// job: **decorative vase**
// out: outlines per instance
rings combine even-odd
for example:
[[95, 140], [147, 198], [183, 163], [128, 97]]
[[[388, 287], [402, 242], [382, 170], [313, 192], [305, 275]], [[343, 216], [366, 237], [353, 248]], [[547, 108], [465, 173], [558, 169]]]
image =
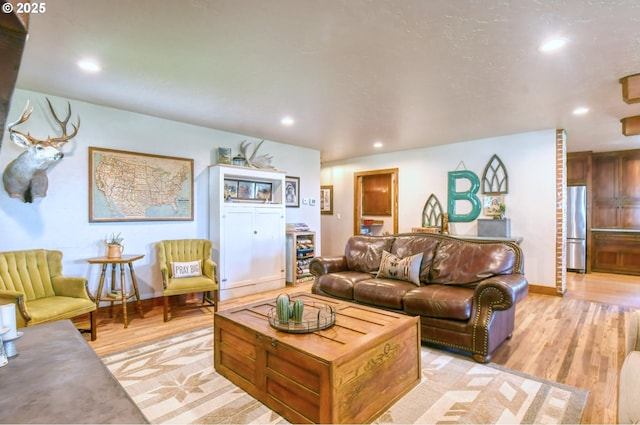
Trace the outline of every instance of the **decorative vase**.
[[232, 165], [242, 166], [246, 166], [247, 164], [246, 160], [244, 156], [240, 154], [237, 155], [232, 158]]
[[121, 258], [124, 246], [123, 245], [115, 244], [110, 244], [106, 246], [108, 247], [107, 256], [109, 258]]
[[291, 312], [290, 302], [290, 298], [288, 294], [280, 294], [276, 300], [276, 308], [278, 319], [281, 324], [288, 324]]
[[292, 310], [293, 310], [294, 318], [295, 323], [301, 323], [303, 315], [304, 305], [303, 301], [299, 300], [295, 300]]

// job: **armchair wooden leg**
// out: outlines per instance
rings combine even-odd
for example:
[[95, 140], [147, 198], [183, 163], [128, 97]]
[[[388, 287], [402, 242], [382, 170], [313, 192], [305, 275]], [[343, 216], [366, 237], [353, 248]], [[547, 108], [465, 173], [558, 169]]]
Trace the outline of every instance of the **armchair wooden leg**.
[[167, 322], [169, 319], [169, 298], [168, 296], [164, 296], [164, 322]]
[[[203, 292], [203, 304], [206, 303], [213, 306], [214, 308], [214, 312], [217, 312], [218, 308], [219, 291], [218, 290], [214, 290], [214, 291]], [[213, 294], [213, 298], [209, 297], [212, 292]]]
[[97, 338], [97, 327], [96, 322], [97, 324], [96, 318], [97, 314], [97, 310], [90, 312], [90, 319], [91, 337], [91, 341], [95, 341]]

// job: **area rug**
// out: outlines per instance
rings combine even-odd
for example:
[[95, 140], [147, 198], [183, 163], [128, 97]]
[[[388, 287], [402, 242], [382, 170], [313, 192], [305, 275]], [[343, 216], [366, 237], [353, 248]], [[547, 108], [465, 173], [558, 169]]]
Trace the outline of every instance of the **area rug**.
[[[489, 424], [579, 424], [588, 392], [528, 375], [491, 364], [481, 365], [466, 357], [422, 346], [422, 380], [417, 386], [377, 419], [376, 423]], [[279, 424], [287, 421], [220, 375], [213, 369], [213, 339], [211, 326], [164, 339], [101, 358], [152, 424], [172, 423]]]

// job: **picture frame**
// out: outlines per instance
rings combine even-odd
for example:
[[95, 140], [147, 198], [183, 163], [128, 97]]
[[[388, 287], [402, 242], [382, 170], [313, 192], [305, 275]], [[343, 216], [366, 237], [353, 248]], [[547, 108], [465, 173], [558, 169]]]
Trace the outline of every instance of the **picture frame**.
[[89, 187], [88, 206], [89, 222], [167, 221], [194, 221], [194, 192], [193, 175], [194, 159], [109, 149], [90, 146], [88, 152], [88, 183]]
[[238, 196], [238, 182], [237, 180], [225, 179], [224, 182], [224, 199], [227, 200], [236, 199]]
[[219, 164], [231, 164], [232, 158], [232, 149], [227, 147], [218, 147], [217, 149], [217, 153], [216, 157], [218, 165]]
[[238, 194], [237, 199], [252, 200], [256, 198], [256, 182], [252, 181], [238, 181]]
[[483, 202], [483, 213], [485, 216], [500, 217], [504, 214], [499, 206], [504, 205], [504, 195], [485, 195]]
[[285, 207], [300, 207], [300, 196], [299, 198], [300, 190], [300, 178], [291, 176], [285, 176]]
[[255, 198], [267, 202], [272, 202], [272, 183], [262, 182], [256, 182], [255, 187]]
[[320, 210], [321, 214], [328, 215], [333, 215], [333, 185], [323, 185], [320, 189]]

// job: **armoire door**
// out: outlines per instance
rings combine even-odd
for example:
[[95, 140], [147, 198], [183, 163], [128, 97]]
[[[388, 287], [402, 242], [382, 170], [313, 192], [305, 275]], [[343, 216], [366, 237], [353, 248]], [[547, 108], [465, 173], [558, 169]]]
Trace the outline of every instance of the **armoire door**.
[[253, 250], [254, 228], [253, 224], [254, 218], [254, 208], [250, 207], [246, 208], [229, 208], [225, 210], [223, 218], [224, 234], [221, 249], [221, 256], [224, 262], [221, 272], [220, 281], [222, 289], [226, 289], [251, 283], [253, 278], [252, 255]]
[[285, 234], [283, 231], [285, 218], [280, 210], [265, 208], [256, 208], [254, 220], [253, 268], [256, 272], [256, 279], [263, 280], [270, 280], [274, 278], [283, 277], [285, 269]]

